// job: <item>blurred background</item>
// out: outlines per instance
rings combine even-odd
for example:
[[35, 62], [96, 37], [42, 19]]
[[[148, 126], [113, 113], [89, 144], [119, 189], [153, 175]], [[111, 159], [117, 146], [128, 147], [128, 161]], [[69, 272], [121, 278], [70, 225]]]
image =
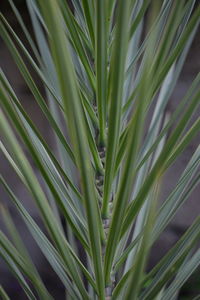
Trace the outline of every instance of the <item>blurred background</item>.
[[[47, 123], [44, 117], [25, 84], [18, 70], [2, 40], [0, 38], [0, 65], [19, 98], [22, 102], [24, 107], [41, 132], [46, 141], [54, 148], [54, 141]], [[154, 246], [150, 257], [149, 268], [153, 266], [179, 238], [193, 221], [200, 214], [200, 185], [194, 191], [168, 227]], [[64, 299], [63, 294], [63, 289], [56, 277], [38, 248], [33, 241], [24, 225], [12, 206], [8, 197], [0, 185], [0, 202], [7, 206], [22, 237], [41, 275], [55, 299]], [[174, 110], [178, 102], [183, 96], [198, 72], [200, 71], [200, 30], [198, 30], [189, 53], [184, 67], [169, 104], [167, 108], [170, 113]], [[21, 184], [18, 178], [8, 164], [1, 152], [0, 155], [0, 172], [6, 180], [39, 225], [42, 226], [37, 210], [25, 188]], [[200, 136], [197, 136], [172, 167], [168, 171], [165, 176], [163, 183], [161, 195], [161, 201], [167, 197], [174, 187], [176, 182], [193, 153], [199, 143]], [[2, 284], [12, 299], [26, 299], [11, 273], [10, 272], [0, 257], [0, 285]], [[182, 300], [191, 299], [196, 295], [200, 293], [200, 270], [198, 270], [184, 286], [178, 298]], [[23, 34], [11, 10], [7, 0], [0, 0], [0, 7], [1, 11], [25, 44], [26, 44]], [[31, 31], [31, 23], [23, 0], [14, 1], [23, 17], [25, 23]], [[39, 87], [42, 89], [41, 81], [33, 74]], [[5, 230], [2, 220], [0, 218], [0, 228]], [[31, 163], [40, 181], [39, 175], [33, 163]], [[195, 118], [200, 114], [197, 110]]]

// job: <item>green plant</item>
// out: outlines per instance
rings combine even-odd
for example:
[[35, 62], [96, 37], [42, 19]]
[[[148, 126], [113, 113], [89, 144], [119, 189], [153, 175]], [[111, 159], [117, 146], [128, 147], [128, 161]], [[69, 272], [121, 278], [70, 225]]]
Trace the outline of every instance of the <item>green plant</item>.
[[[200, 218], [198, 217], [177, 243], [150, 272], [145, 271], [148, 255], [152, 246], [199, 182], [200, 146], [196, 149], [175, 187], [161, 207], [157, 205], [163, 175], [197, 134], [200, 127], [200, 119], [190, 119], [200, 103], [200, 73], [196, 77], [191, 86], [172, 114], [166, 114], [166, 107], [177, 81], [200, 20], [200, 6], [194, 7], [196, 1], [102, 0], [72, 0], [69, 6], [65, 0], [26, 0], [35, 34], [34, 41], [13, 2], [9, 1], [31, 47], [31, 53], [27, 50], [3, 15], [0, 16], [0, 32], [26, 83], [49, 123], [55, 138], [58, 156], [51, 149], [25, 111], [1, 69], [0, 76], [0, 126], [2, 137], [1, 150], [35, 201], [48, 234], [43, 233], [1, 175], [1, 181], [33, 237], [66, 290], [67, 299], [159, 299], [166, 300], [175, 297], [183, 284], [200, 263], [200, 250], [195, 248], [200, 236]], [[29, 299], [52, 299], [24, 246], [22, 241], [6, 209], [2, 207], [1, 211], [10, 234], [11, 240], [0, 230], [0, 254], [8, 264]], [[42, 188], [19, 142], [18, 137], [26, 148], [46, 184]], [[43, 84], [46, 92], [47, 104], [24, 61], [24, 57], [33, 68]], [[82, 261], [77, 248], [78, 239], [87, 261]], [[3, 299], [9, 298], [1, 287], [0, 292]], [[62, 218], [66, 221], [68, 234], [62, 224]]]

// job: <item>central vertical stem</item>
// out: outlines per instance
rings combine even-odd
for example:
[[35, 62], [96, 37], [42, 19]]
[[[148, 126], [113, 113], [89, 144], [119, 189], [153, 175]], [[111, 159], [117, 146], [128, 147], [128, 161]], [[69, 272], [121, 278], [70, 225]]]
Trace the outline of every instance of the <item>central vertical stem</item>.
[[[99, 154], [100, 160], [101, 158], [102, 165], [104, 169], [102, 173], [97, 172], [96, 175], [95, 179], [96, 189], [98, 193], [99, 201], [99, 205], [100, 209], [102, 208], [103, 200], [103, 194], [105, 175], [105, 171], [104, 173], [105, 168], [106, 150], [106, 146], [101, 144], [100, 137], [100, 133], [98, 129], [97, 128], [96, 133], [95, 140]], [[108, 214], [106, 218], [101, 216], [102, 220], [103, 227], [102, 238], [102, 258], [103, 264], [105, 259], [105, 254], [107, 242], [108, 234], [110, 226], [112, 208], [112, 204], [113, 198], [112, 195], [109, 200], [108, 210]], [[114, 287], [114, 282], [115, 282], [114, 278], [111, 278], [110, 283], [110, 284], [105, 286], [105, 300], [111, 300], [112, 296], [112, 292]], [[93, 105], [95, 113], [98, 114], [97, 108], [97, 104], [95, 102]]]

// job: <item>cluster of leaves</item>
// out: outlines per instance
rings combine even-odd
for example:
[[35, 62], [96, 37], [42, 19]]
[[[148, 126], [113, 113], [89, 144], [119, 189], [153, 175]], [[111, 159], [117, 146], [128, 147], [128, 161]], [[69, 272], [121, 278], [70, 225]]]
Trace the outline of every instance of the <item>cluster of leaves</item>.
[[[195, 6], [195, 0], [182, 1], [120, 0], [72, 0], [69, 6], [65, 0], [26, 0], [35, 36], [34, 40], [12, 0], [8, 0], [31, 47], [31, 54], [4, 17], [0, 14], [0, 33], [35, 100], [48, 121], [56, 142], [57, 155], [45, 141], [37, 127], [27, 114], [2, 70], [0, 72], [0, 126], [2, 137], [0, 149], [29, 192], [37, 206], [48, 233], [48, 237], [38, 226], [1, 175], [0, 180], [34, 239], [65, 288], [69, 299], [157, 299], [168, 300], [176, 296], [180, 288], [200, 263], [200, 249], [194, 250], [200, 236], [200, 217], [198, 217], [177, 243], [149, 273], [144, 272], [149, 252], [152, 246], [199, 182], [200, 145], [194, 152], [174, 188], [161, 207], [157, 206], [162, 177], [199, 131], [200, 119], [193, 120], [192, 116], [200, 104], [200, 74], [197, 75], [189, 89], [172, 114], [166, 114], [166, 107], [177, 81], [200, 20], [200, 6]], [[52, 299], [30, 257], [6, 209], [1, 209], [11, 240], [0, 230], [0, 254], [7, 263], [29, 299]], [[46, 94], [47, 103], [27, 67], [23, 57], [33, 68], [43, 84]], [[26, 149], [41, 175], [45, 184], [41, 186], [22, 147]], [[86, 261], [81, 261], [77, 247], [78, 240], [86, 257]], [[2, 286], [0, 293], [3, 299], [9, 299]], [[67, 224], [67, 235], [62, 223], [63, 218]]]

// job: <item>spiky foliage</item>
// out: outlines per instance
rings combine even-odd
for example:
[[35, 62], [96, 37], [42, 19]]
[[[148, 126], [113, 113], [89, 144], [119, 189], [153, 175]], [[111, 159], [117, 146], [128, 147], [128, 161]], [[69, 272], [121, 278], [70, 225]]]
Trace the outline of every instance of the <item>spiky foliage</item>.
[[[65, 288], [68, 299], [171, 299], [176, 295], [183, 284], [200, 263], [200, 250], [194, 250], [200, 236], [200, 218], [198, 217], [177, 243], [150, 272], [146, 272], [148, 256], [152, 246], [199, 182], [200, 146], [196, 149], [170, 194], [164, 201], [162, 206], [158, 205], [162, 179], [168, 168], [173, 164], [199, 131], [200, 119], [190, 119], [200, 104], [200, 74], [197, 75], [184, 97], [171, 114], [166, 113], [166, 108], [177, 81], [200, 20], [200, 7], [195, 5], [196, 1], [104, 0], [72, 0], [70, 5], [64, 0], [26, 0], [36, 39], [33, 38], [13, 2], [9, 0], [11, 6], [33, 51], [28, 51], [4, 17], [0, 15], [0, 33], [35, 100], [48, 121], [56, 143], [56, 149], [52, 149], [45, 141], [36, 125], [31, 121], [2, 70], [0, 74], [0, 126], [2, 139], [0, 148], [36, 204], [48, 234], [43, 232], [1, 175], [1, 182], [36, 242]], [[0, 236], [0, 253], [11, 269], [29, 299], [52, 299], [24, 246], [16, 228], [6, 209], [2, 207], [2, 214], [10, 234], [11, 240], [1, 231]], [[35, 71], [46, 91], [46, 98], [41, 92], [29, 71], [28, 63]], [[41, 186], [24, 151], [24, 147], [44, 180]], [[0, 293], [4, 300], [8, 298], [2, 287]], [[82, 255], [77, 249], [78, 240]], [[82, 260], [83, 253], [87, 259]]]

